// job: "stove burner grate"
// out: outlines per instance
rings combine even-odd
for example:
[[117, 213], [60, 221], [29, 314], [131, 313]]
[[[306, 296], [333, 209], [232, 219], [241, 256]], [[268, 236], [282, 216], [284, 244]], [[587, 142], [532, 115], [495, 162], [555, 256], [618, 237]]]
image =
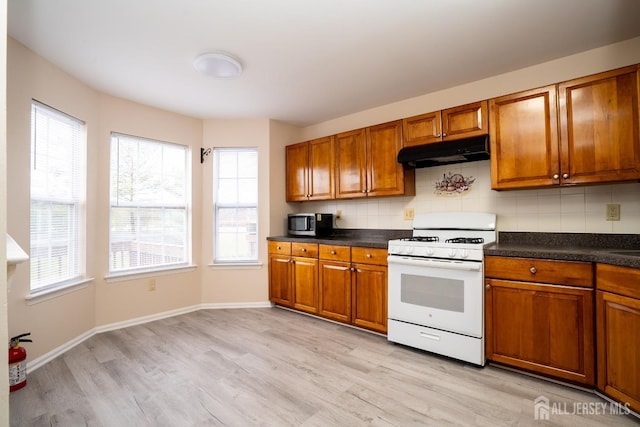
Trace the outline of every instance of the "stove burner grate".
[[484, 239], [482, 238], [473, 238], [461, 237], [457, 237], [455, 238], [448, 239], [447, 238], [446, 243], [471, 244], [479, 244], [484, 243]]
[[400, 239], [404, 241], [419, 242], [437, 242], [439, 241], [439, 237], [435, 236], [416, 236], [407, 238]]

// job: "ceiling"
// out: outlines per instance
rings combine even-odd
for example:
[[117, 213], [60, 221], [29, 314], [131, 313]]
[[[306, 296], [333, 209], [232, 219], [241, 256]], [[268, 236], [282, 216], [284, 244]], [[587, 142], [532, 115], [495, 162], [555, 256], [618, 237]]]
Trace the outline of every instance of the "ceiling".
[[[540, 63], [612, 43], [640, 36], [640, 0], [222, 0], [8, 0], [8, 34], [72, 75], [101, 92], [198, 118], [271, 118], [301, 126], [308, 125]], [[244, 66], [244, 73], [235, 79], [217, 79], [199, 74], [192, 66], [193, 58], [206, 51], [225, 51], [237, 57]]]

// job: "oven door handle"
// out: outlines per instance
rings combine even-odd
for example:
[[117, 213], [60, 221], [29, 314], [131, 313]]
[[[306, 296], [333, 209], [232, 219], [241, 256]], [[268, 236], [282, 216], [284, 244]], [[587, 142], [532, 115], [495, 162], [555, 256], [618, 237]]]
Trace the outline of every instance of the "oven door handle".
[[412, 266], [436, 268], [470, 271], [482, 271], [482, 262], [476, 262], [470, 261], [462, 262], [458, 262], [447, 260], [430, 259], [426, 258], [422, 259], [406, 257], [401, 257], [393, 255], [389, 255], [387, 260], [389, 264], [395, 264]]

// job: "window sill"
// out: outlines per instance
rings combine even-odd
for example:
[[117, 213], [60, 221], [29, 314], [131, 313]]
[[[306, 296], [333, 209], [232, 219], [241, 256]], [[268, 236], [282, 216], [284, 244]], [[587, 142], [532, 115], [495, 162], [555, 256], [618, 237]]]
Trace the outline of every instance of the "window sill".
[[232, 263], [214, 262], [209, 264], [208, 263], [208, 267], [214, 270], [254, 270], [263, 268], [263, 262]]
[[88, 278], [62, 286], [38, 292], [29, 293], [25, 298], [27, 305], [33, 305], [65, 295], [88, 287], [89, 284], [94, 281], [94, 278]]
[[104, 278], [107, 283], [111, 283], [131, 280], [154, 277], [165, 275], [195, 271], [198, 265], [181, 265], [181, 266], [150, 270], [137, 271], [121, 273], [116, 273], [108, 275]]

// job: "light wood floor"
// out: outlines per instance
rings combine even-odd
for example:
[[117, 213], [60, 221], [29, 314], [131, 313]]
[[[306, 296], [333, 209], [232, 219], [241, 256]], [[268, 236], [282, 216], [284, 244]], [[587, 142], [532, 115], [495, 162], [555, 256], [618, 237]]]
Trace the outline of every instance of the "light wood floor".
[[637, 419], [618, 415], [565, 415], [552, 413], [549, 422], [534, 421], [534, 399], [541, 395], [571, 413], [575, 404], [604, 403], [598, 396], [490, 366], [480, 368], [387, 342], [383, 337], [277, 308], [264, 309], [206, 310], [96, 335], [28, 375], [28, 386], [10, 395], [11, 426], [207, 426], [211, 425], [336, 426], [495, 425], [637, 425]]

